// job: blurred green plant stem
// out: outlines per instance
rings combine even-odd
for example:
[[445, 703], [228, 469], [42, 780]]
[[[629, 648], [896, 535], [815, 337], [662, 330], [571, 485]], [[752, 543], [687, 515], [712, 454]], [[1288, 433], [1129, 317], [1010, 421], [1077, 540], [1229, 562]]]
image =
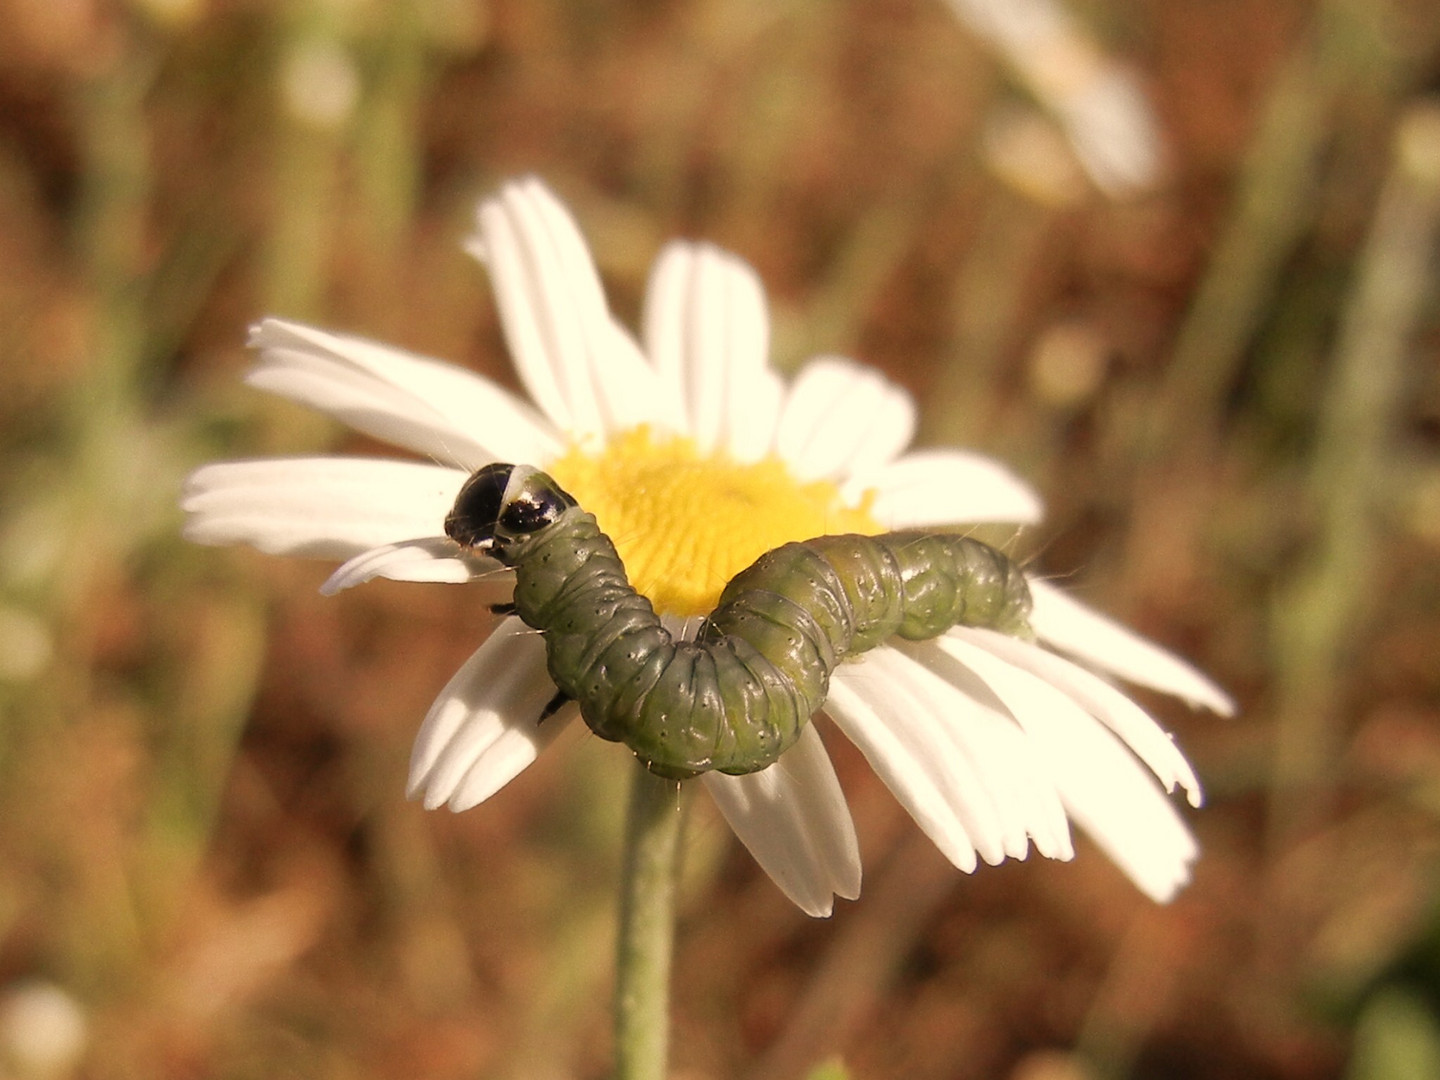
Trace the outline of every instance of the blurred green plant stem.
[[1370, 623], [1382, 551], [1383, 497], [1394, 489], [1393, 450], [1406, 386], [1409, 352], [1434, 284], [1433, 252], [1440, 235], [1440, 102], [1413, 104], [1396, 123], [1392, 161], [1358, 267], [1358, 276], [1344, 313], [1333, 372], [1323, 404], [1308, 481], [1318, 520], [1315, 547], [1299, 574], [1276, 596], [1273, 628], [1277, 663], [1278, 723], [1271, 814], [1272, 840], [1280, 841], [1324, 810], [1331, 790], [1349, 658], [1360, 628]]
[[616, 1080], [664, 1080], [669, 1037], [669, 990], [682, 819], [679, 784], [656, 776], [637, 762], [632, 780], [625, 831], [625, 855], [622, 869], [620, 915], [614, 1013]]

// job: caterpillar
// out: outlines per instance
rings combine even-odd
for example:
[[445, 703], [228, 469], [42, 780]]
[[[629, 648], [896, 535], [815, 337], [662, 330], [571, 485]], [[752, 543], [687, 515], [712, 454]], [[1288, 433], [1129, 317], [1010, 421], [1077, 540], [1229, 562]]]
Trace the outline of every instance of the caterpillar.
[[1018, 566], [995, 548], [968, 537], [922, 532], [826, 536], [775, 548], [730, 580], [694, 641], [676, 641], [646, 599], [631, 586], [615, 547], [590, 515], [548, 475], [528, 465], [490, 464], [466, 479], [444, 524], [446, 535], [466, 549], [490, 555], [517, 573], [511, 611], [545, 637], [548, 670], [559, 691], [547, 714], [569, 699], [578, 701], [583, 719], [598, 736], [625, 744], [653, 773], [682, 780], [710, 770], [740, 775], [765, 769], [790, 747], [827, 696], [830, 675], [838, 664], [895, 636], [915, 641], [935, 637], [954, 625], [982, 626], [1029, 638], [1030, 591]]

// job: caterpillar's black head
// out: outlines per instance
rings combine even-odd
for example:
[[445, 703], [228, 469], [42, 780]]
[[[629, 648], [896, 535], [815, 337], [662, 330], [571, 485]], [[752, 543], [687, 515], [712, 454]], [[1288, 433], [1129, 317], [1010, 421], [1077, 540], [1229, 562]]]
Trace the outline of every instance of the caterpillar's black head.
[[470, 476], [460, 490], [444, 525], [446, 535], [464, 547], [494, 556], [504, 562], [510, 545], [533, 535], [556, 521], [569, 509], [578, 504], [547, 475], [529, 466], [494, 463], [483, 467]]

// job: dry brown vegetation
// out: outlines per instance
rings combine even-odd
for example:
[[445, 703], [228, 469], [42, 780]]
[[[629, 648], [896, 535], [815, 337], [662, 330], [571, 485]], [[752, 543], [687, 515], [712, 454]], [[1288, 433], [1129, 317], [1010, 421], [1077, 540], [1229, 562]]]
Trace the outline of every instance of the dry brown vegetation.
[[[1153, 907], [1089, 844], [1072, 865], [1028, 861], [963, 876], [943, 863], [848, 745], [832, 747], [857, 819], [867, 872], [864, 896], [826, 921], [807, 920], [764, 878], [702, 799], [694, 803], [677, 964], [674, 1075], [784, 1080], [838, 1060], [853, 1078], [1378, 1078], [1440, 1075], [1440, 322], [1434, 254], [1437, 179], [1396, 156], [1396, 134], [1440, 81], [1440, 8], [1426, 0], [1087, 0], [1073, 6], [1106, 49], [1142, 72], [1168, 146], [1169, 174], [1149, 192], [1114, 200], [1059, 170], [1027, 184], [998, 168], [984, 134], [1029, 98], [1005, 65], [938, 0], [493, 0], [131, 0], [0, 0], [0, 1017], [35, 979], [62, 986], [84, 1009], [90, 1036], [74, 1077], [594, 1077], [604, 1075], [623, 755], [589, 737], [570, 739], [484, 807], [427, 814], [402, 796], [409, 741], [432, 696], [487, 631], [491, 618], [465, 589], [378, 583], [329, 600], [315, 594], [329, 567], [187, 546], [178, 537], [177, 485], [188, 468], [216, 457], [363, 445], [331, 424], [243, 388], [245, 326], [265, 312], [300, 317], [459, 361], [513, 385], [484, 274], [458, 248], [476, 199], [515, 172], [542, 174], [576, 210], [621, 312], [633, 317], [652, 255], [674, 233], [710, 238], [749, 258], [771, 289], [780, 364], [831, 349], [882, 367], [923, 402], [926, 440], [969, 444], [1007, 458], [1046, 494], [1051, 517], [1031, 539], [1040, 566], [1211, 672], [1240, 699], [1240, 717], [1222, 721], [1150, 698], [1206, 779], [1209, 805], [1190, 816], [1205, 851], [1192, 886], [1170, 907]], [[286, 74], [348, 61], [355, 98], [286, 105]], [[29, 1073], [6, 1042], [0, 1076]]]

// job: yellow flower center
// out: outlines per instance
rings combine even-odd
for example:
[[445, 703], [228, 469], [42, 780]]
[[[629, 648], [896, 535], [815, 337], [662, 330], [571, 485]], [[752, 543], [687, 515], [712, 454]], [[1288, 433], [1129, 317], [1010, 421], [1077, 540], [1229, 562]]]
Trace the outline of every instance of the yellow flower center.
[[688, 437], [653, 434], [644, 424], [615, 438], [601, 451], [591, 453], [574, 446], [545, 470], [589, 512], [615, 543], [633, 586], [650, 599], [660, 613], [688, 616], [708, 613], [715, 607], [725, 583], [762, 554], [784, 543], [832, 533], [877, 533], [883, 530], [868, 512], [874, 495], [867, 492], [858, 507], [845, 507], [835, 484], [825, 481], [800, 483], [777, 457], [742, 465], [722, 453], [702, 454]]

